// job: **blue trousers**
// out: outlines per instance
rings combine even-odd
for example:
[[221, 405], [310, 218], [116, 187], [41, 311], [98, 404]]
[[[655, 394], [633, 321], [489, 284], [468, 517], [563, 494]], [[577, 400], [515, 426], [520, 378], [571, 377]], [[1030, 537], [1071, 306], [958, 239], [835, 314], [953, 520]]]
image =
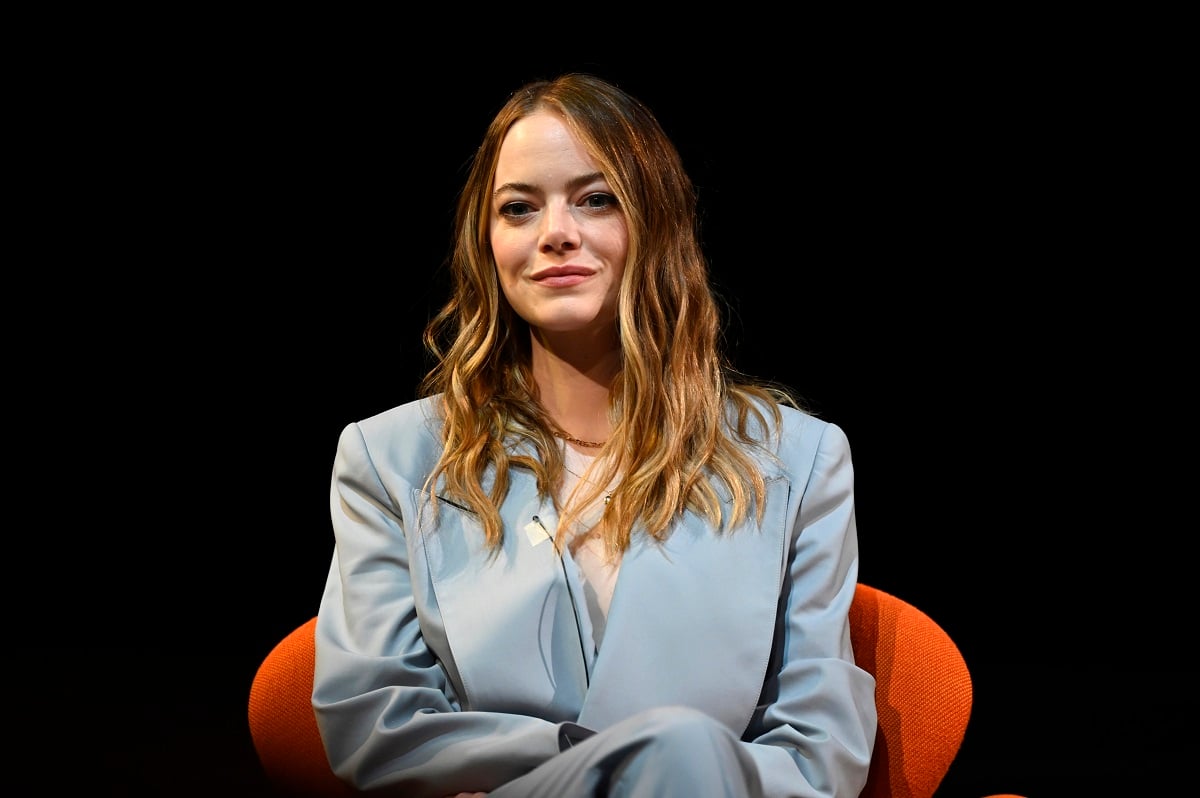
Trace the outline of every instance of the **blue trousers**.
[[600, 732], [571, 743], [561, 754], [489, 793], [489, 798], [761, 798], [762, 792], [754, 762], [731, 730], [700, 711], [684, 707], [665, 707], [645, 711]]

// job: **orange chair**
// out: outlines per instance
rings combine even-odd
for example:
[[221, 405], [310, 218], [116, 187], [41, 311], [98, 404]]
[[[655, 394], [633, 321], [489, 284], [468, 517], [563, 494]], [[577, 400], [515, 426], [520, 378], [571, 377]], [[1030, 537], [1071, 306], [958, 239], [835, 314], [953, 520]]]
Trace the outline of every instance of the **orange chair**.
[[258, 669], [251, 685], [248, 708], [250, 732], [260, 762], [270, 783], [281, 795], [318, 798], [354, 795], [358, 792], [336, 777], [331, 769], [320, 738], [311, 701], [315, 663], [315, 616], [289, 633], [268, 654]]
[[[877, 677], [876, 701], [879, 719], [875, 748], [867, 783], [859, 798], [932, 798], [960, 748], [970, 716], [973, 698], [971, 676], [959, 650], [945, 631], [921, 611], [893, 595], [860, 583], [850, 613], [852, 641], [858, 663]], [[270, 783], [285, 796], [350, 796], [357, 793], [333, 775], [322, 747], [311, 704], [314, 661], [315, 617], [290, 632], [265, 658], [252, 681], [247, 712], [253, 744]], [[1009, 793], [985, 798], [1022, 798]]]
[[[926, 614], [898, 597], [859, 582], [850, 612], [851, 637], [857, 663], [876, 677], [876, 704], [879, 723], [868, 780], [859, 798], [931, 798], [943, 780], [959, 750], [968, 724], [973, 702], [973, 684], [965, 660], [949, 635]], [[985, 798], [1022, 798], [1013, 794], [994, 794]]]

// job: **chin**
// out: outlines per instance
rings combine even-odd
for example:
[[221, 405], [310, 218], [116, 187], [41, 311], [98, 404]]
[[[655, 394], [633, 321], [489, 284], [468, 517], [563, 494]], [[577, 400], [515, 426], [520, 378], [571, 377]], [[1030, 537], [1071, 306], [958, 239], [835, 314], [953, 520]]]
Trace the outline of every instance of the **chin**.
[[565, 333], [594, 331], [600, 328], [609, 328], [615, 326], [616, 320], [615, 315], [610, 314], [602, 315], [594, 312], [590, 313], [576, 313], [567, 313], [544, 314], [527, 320], [532, 326], [546, 333], [560, 334]]

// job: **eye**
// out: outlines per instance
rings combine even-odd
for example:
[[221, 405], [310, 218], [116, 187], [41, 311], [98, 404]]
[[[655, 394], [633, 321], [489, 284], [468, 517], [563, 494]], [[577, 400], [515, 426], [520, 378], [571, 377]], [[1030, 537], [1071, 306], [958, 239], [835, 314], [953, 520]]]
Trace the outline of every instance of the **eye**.
[[616, 197], [610, 194], [598, 193], [591, 194], [584, 198], [582, 204], [589, 208], [594, 209], [603, 210], [616, 207], [618, 203]]
[[533, 207], [529, 203], [521, 201], [515, 201], [504, 204], [499, 210], [499, 214], [505, 217], [515, 219], [527, 216], [533, 212]]

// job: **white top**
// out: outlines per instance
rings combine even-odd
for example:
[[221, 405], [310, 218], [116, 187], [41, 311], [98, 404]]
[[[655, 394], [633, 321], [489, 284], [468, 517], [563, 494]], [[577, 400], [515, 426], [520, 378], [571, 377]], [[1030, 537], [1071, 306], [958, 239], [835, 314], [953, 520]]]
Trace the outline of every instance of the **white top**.
[[[604, 508], [603, 496], [580, 516], [581, 522], [566, 538], [566, 543], [571, 551], [583, 582], [586, 602], [593, 628], [594, 642], [598, 650], [604, 634], [608, 610], [611, 603], [619, 569], [619, 558], [613, 562], [608, 561], [603, 542], [598, 536], [587, 536], [579, 545], [572, 542], [583, 535], [587, 535], [599, 520]], [[559, 501], [565, 502], [597, 458], [583, 454], [564, 443], [563, 447], [566, 469]]]

